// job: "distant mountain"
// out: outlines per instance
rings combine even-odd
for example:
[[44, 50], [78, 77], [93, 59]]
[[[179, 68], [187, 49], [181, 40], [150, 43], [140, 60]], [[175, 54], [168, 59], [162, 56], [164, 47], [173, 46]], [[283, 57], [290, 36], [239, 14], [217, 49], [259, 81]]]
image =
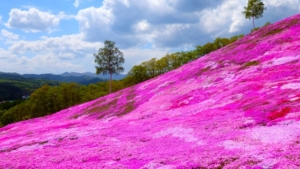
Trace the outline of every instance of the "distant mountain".
[[97, 77], [87, 76], [88, 75], [74, 76], [66, 76], [50, 74], [42, 74], [38, 75], [34, 74], [23, 74], [23, 77], [29, 78], [40, 79], [49, 80], [53, 80], [63, 82], [73, 82], [81, 84], [86, 85], [93, 83], [95, 83], [104, 81], [106, 80]]
[[[66, 72], [62, 74], [59, 75], [62, 76], [77, 76], [75, 77], [84, 76], [88, 76], [95, 77], [103, 79], [109, 79], [110, 77], [111, 76], [107, 74], [107, 75], [100, 74], [98, 75], [95, 73], [87, 72], [83, 73], [71, 72]], [[126, 77], [128, 75], [126, 74], [119, 74], [117, 75], [113, 74], [112, 77], [113, 80], [120, 80]]]
[[21, 75], [16, 73], [12, 73], [0, 72], [0, 79], [4, 79], [2, 78], [7, 79], [23, 79], [25, 78]]
[[[50, 74], [24, 74], [22, 75], [17, 73], [1, 72], [0, 73], [0, 79], [12, 79], [17, 80], [34, 79], [49, 80], [61, 82], [65, 82], [70, 83], [68, 82], [73, 82], [84, 85], [88, 85], [90, 84], [99, 82], [106, 81], [110, 78], [108, 77], [107, 79], [104, 75], [102, 79], [101, 76], [97, 76], [96, 74], [88, 72], [86, 73], [77, 73], [73, 72], [69, 73], [64, 73], [60, 75]], [[116, 78], [112, 78], [115, 80], [121, 79], [125, 77], [125, 75], [120, 75]]]

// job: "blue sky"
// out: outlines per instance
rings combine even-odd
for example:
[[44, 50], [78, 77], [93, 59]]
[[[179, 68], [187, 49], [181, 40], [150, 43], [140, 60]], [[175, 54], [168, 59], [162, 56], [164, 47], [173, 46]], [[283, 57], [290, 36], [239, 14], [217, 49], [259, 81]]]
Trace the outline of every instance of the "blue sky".
[[[17, 0], [1, 1], [0, 10], [0, 71], [4, 72], [31, 73], [39, 74], [44, 73], [50, 73], [59, 74], [65, 72], [95, 72], [93, 53], [97, 52], [105, 40], [113, 40], [124, 54], [125, 60], [125, 74], [133, 66], [150, 59], [163, 57], [167, 52], [190, 50], [197, 46], [212, 41], [217, 37], [229, 37], [240, 34], [248, 34], [252, 25], [250, 20], [245, 19], [241, 13], [248, 0], [129, 0]], [[262, 0], [267, 8], [262, 17], [254, 22], [257, 26], [261, 26], [267, 22], [273, 23], [300, 12], [300, 0]]]

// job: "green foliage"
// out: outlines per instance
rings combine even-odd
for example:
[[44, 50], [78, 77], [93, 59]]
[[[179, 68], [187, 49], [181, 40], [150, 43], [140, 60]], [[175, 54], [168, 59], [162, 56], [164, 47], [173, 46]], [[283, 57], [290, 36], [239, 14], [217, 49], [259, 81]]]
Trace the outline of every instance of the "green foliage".
[[46, 84], [50, 85], [51, 86], [55, 86], [60, 84], [60, 82], [48, 80], [38, 79], [15, 78], [9, 76], [5, 77], [2, 77], [0, 80], [0, 103], [1, 101], [10, 100], [14, 100], [21, 99], [23, 95], [24, 96], [28, 96], [29, 95], [37, 89], [42, 86]]
[[257, 28], [251, 29], [251, 33], [261, 28], [259, 27], [255, 27]]
[[270, 22], [266, 22], [263, 27], [270, 25], [272, 24]]
[[14, 119], [13, 114], [9, 114], [8, 112], [5, 112], [1, 117], [0, 121], [1, 125], [5, 126], [6, 125], [14, 122]]
[[265, 9], [266, 11], [266, 7], [264, 7], [264, 3], [259, 0], [248, 0], [248, 3], [246, 7], [244, 7], [244, 11], [241, 12], [245, 15], [246, 20], [247, 19], [251, 19], [252, 17], [253, 26], [253, 30], [255, 29], [254, 20], [255, 19], [261, 18], [264, 15], [262, 15], [264, 11]]
[[133, 84], [137, 84], [144, 81], [149, 79], [150, 78], [148, 74], [147, 69], [145, 66], [141, 65], [137, 65], [133, 67], [129, 72], [127, 77], [130, 78], [131, 82], [133, 82]]
[[[89, 101], [94, 99], [108, 94], [108, 86], [107, 82], [100, 82], [96, 84], [91, 84], [88, 86], [82, 86], [76, 83], [63, 83], [58, 86], [53, 86], [45, 85], [33, 92], [28, 100], [20, 102], [13, 102], [11, 103], [16, 106], [9, 105], [10, 109], [5, 111], [0, 109], [0, 125], [6, 125], [15, 122], [43, 116], [48, 115], [77, 104]], [[120, 80], [120, 82], [113, 82], [113, 91], [119, 90], [124, 88], [123, 84]]]
[[[0, 110], [7, 110], [19, 104], [20, 104], [26, 100], [22, 100], [18, 99], [20, 100], [8, 101], [2, 102], [0, 105]], [[1, 118], [1, 114], [0, 116]]]
[[120, 73], [124, 71], [124, 68], [121, 66], [125, 61], [123, 54], [116, 46], [115, 48], [115, 42], [110, 41], [106, 40], [104, 43], [104, 47], [99, 49], [98, 53], [96, 54], [94, 54], [95, 60], [93, 61], [99, 65], [95, 67], [96, 69], [96, 74], [100, 74], [101, 73], [106, 74], [110, 74], [110, 94], [111, 92], [111, 88], [112, 74], [116, 74]]
[[243, 65], [241, 68], [242, 69], [244, 69], [251, 66], [255, 66], [259, 65], [259, 61], [249, 61], [244, 64]]
[[[257, 30], [261, 29], [261, 27], [257, 27], [253, 29], [251, 29], [251, 33]], [[262, 26], [265, 27], [271, 24], [270, 22], [267, 22]]]

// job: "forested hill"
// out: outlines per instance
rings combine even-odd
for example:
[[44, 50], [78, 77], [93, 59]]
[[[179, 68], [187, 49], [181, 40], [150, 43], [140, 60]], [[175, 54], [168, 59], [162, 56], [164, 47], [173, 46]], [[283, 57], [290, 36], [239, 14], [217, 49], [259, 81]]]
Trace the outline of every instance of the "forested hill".
[[283, 168], [296, 169], [300, 167], [300, 78], [300, 14], [262, 28], [229, 45], [186, 64], [176, 69], [136, 85], [86, 103], [77, 105], [48, 116], [28, 120], [8, 125], [0, 129], [0, 168], [231, 168]]
[[62, 83], [67, 83], [74, 82], [83, 85], [95, 84], [96, 83], [106, 81], [106, 80], [97, 77], [85, 75], [81, 75], [77, 74], [77, 76], [68, 76], [49, 74], [42, 74], [38, 75], [34, 74], [27, 74], [21, 75], [16, 73], [12, 73], [0, 72], [0, 101], [21, 99], [23, 95], [24, 96], [28, 96], [29, 95], [37, 89], [47, 84], [51, 86], [56, 86]]
[[[14, 73], [0, 72], [0, 79], [19, 79], [17, 80], [24, 79], [35, 79], [50, 80], [62, 82], [74, 82], [79, 84], [86, 85], [93, 83], [95, 83], [108, 80], [106, 79], [108, 78], [100, 78], [96, 75], [92, 73], [64, 73], [60, 75], [50, 74], [23, 74], [23, 75], [16, 73]], [[120, 75], [120, 78], [123, 78], [124, 76], [125, 75]]]
[[26, 78], [41, 79], [49, 80], [53, 80], [63, 82], [74, 82], [79, 84], [86, 85], [93, 83], [101, 82], [106, 80], [100, 78], [86, 75], [74, 76], [70, 75], [70, 76], [57, 75], [51, 74], [38, 74], [40, 75], [34, 74], [23, 74], [22, 76]]

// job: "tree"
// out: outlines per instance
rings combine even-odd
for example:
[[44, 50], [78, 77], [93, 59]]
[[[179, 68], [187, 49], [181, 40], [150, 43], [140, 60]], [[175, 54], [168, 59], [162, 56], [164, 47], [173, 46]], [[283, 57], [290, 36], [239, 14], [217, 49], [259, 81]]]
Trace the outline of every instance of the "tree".
[[112, 78], [112, 74], [118, 74], [124, 71], [124, 68], [120, 65], [123, 64], [125, 60], [124, 61], [123, 53], [116, 47], [115, 46], [115, 42], [106, 40], [104, 43], [104, 47], [99, 49], [98, 53], [96, 54], [94, 54], [95, 60], [93, 61], [99, 65], [94, 67], [96, 68], [96, 74], [100, 74], [101, 73], [106, 74], [110, 74], [110, 94], [111, 92], [111, 86]]
[[242, 11], [242, 12], [245, 16], [246, 19], [250, 19], [252, 18], [253, 27], [253, 31], [255, 29], [254, 20], [255, 19], [261, 18], [263, 13], [266, 8], [264, 7], [264, 3], [259, 0], [248, 0], [248, 4], [245, 8], [244, 6], [245, 11]]
[[129, 71], [128, 76], [132, 77], [131, 78], [131, 81], [133, 81], [135, 85], [136, 84], [140, 83], [149, 79], [151, 77], [148, 74], [146, 66], [140, 65], [136, 65]]

